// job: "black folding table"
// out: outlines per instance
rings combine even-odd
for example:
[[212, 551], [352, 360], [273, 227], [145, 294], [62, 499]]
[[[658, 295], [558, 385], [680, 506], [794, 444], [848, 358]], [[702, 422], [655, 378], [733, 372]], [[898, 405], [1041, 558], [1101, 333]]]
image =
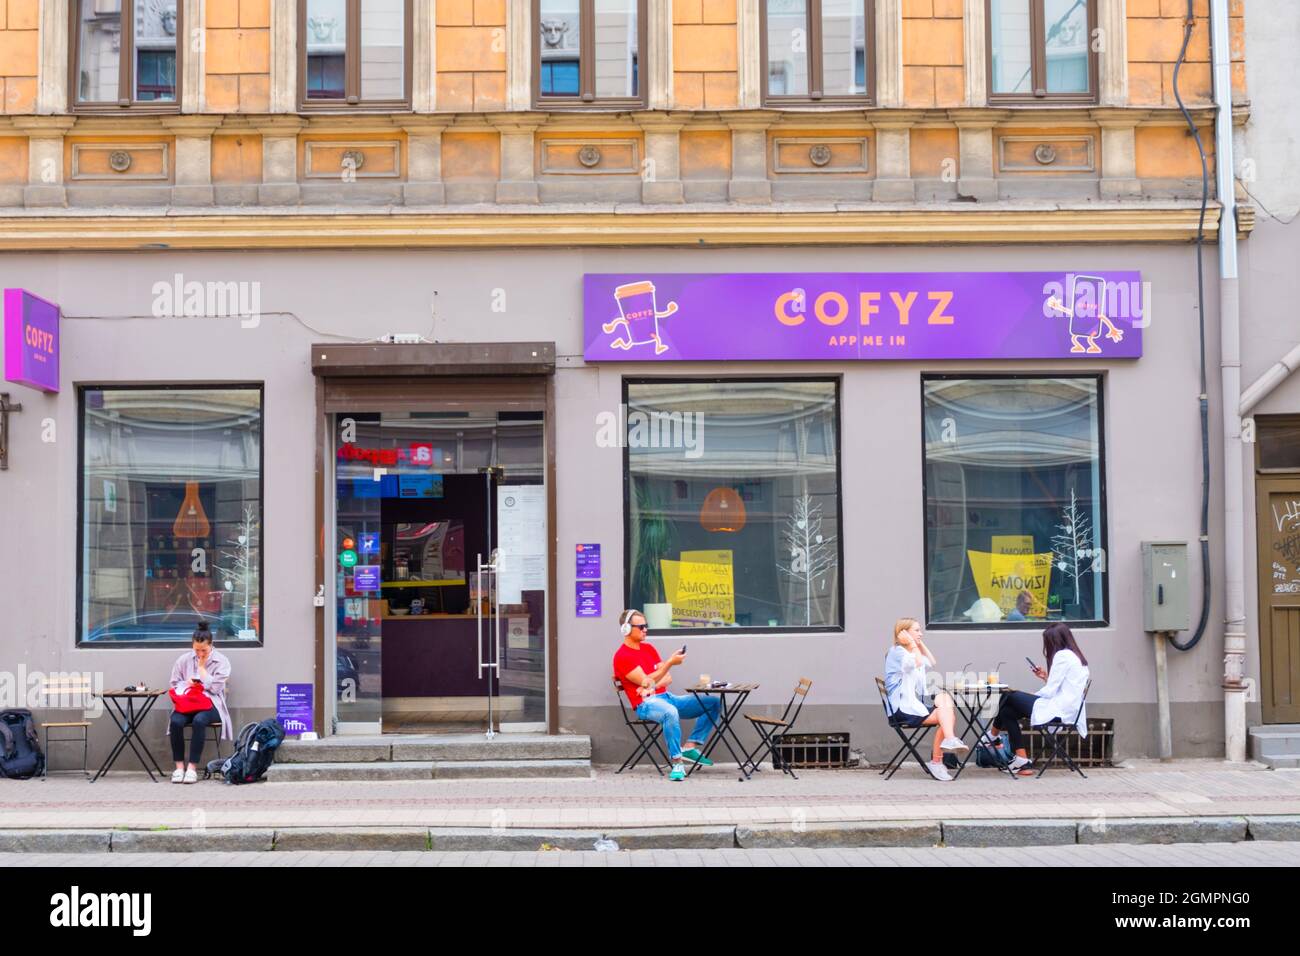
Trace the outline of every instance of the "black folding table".
[[157, 782], [154, 771], [161, 777], [163, 772], [138, 732], [145, 719], [159, 698], [167, 694], [167, 690], [147, 690], [143, 691], [106, 691], [98, 694], [117, 715], [113, 719], [122, 735], [90, 782], [94, 782], [110, 770], [120, 754], [129, 745], [153, 781]]
[[[760, 685], [753, 683], [733, 683], [719, 686], [695, 685], [686, 689], [698, 699], [703, 696], [718, 695], [722, 704], [714, 733], [706, 743], [702, 756], [709, 758], [720, 740], [724, 743], [739, 767], [742, 775], [741, 780], [748, 780], [751, 775], [747, 766], [746, 751], [731, 726], [733, 720], [739, 713], [746, 699]], [[687, 772], [688, 777], [703, 764], [695, 763]], [[732, 695], [734, 699], [729, 705], [727, 695]]]

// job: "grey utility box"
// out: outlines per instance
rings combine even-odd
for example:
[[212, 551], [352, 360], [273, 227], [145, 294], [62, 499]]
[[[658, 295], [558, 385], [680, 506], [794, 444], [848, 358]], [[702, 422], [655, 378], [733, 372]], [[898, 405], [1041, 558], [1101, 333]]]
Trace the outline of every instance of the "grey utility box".
[[1190, 628], [1190, 604], [1187, 542], [1152, 542], [1148, 541], [1141, 544], [1142, 556], [1144, 608], [1143, 613], [1144, 630], [1151, 632], [1183, 631]]

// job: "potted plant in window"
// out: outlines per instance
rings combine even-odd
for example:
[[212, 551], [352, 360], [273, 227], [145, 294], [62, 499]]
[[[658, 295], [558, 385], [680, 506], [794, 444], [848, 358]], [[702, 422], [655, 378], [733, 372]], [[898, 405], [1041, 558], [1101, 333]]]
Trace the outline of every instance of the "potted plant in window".
[[671, 627], [672, 605], [669, 595], [665, 595], [660, 560], [672, 554], [676, 541], [676, 532], [673, 524], [666, 515], [667, 502], [662, 492], [654, 488], [649, 479], [643, 478], [634, 482], [637, 520], [634, 527], [636, 545], [632, 587], [634, 598], [648, 598], [641, 608], [649, 628], [656, 629]]

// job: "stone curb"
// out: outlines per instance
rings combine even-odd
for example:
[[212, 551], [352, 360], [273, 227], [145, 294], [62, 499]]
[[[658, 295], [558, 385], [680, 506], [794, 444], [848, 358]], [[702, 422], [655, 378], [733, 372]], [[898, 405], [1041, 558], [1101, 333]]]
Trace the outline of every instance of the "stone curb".
[[792, 825], [763, 825], [751, 827], [741, 826], [735, 829], [735, 843], [740, 848], [905, 847], [933, 847], [941, 842], [942, 834], [939, 822], [822, 823], [807, 824], [797, 829]]
[[430, 831], [432, 850], [475, 852], [495, 850], [536, 851], [544, 846], [564, 850], [592, 850], [598, 840], [607, 837], [613, 840], [621, 850], [644, 849], [715, 849], [736, 847], [734, 827], [645, 828], [610, 831], [588, 830], [554, 831], [474, 828], [438, 829]]
[[[1241, 842], [1247, 839], [1247, 819], [1242, 817], [1198, 818], [1175, 818], [1145, 818], [1114, 820], [1100, 820], [1088, 823], [1079, 822], [1077, 840], [1078, 844], [1172, 844]], [[1295, 838], [1300, 839], [1300, 831]]]
[[108, 852], [110, 848], [111, 831], [95, 831], [81, 830], [59, 831], [20, 830], [16, 831], [0, 831], [0, 852], [27, 853], [73, 853]]
[[559, 850], [591, 850], [600, 838], [611, 838], [621, 850], [662, 849], [878, 847], [1009, 847], [1084, 844], [1178, 844], [1256, 840], [1300, 842], [1300, 815], [1242, 817], [1128, 818], [1106, 820], [1102, 829], [1095, 820], [1042, 819], [1016, 820], [874, 821], [793, 825], [650, 827], [602, 830], [588, 829], [529, 830], [512, 828], [341, 827], [261, 829], [232, 828], [157, 830], [0, 830], [0, 853], [192, 852], [305, 851], [536, 851], [545, 846]]
[[310, 851], [423, 851], [429, 849], [429, 832], [427, 828], [293, 828], [276, 830], [274, 834], [274, 849], [279, 850]]
[[1251, 839], [1263, 841], [1300, 841], [1300, 816], [1282, 816], [1260, 817], [1247, 817], [1248, 831]]
[[274, 831], [267, 829], [179, 829], [175, 830], [141, 830], [111, 831], [110, 853], [148, 852], [193, 852], [212, 851], [233, 852], [270, 851], [273, 844]]
[[1077, 822], [1072, 820], [1029, 819], [1031, 820], [943, 821], [942, 827], [944, 845], [958, 847], [1008, 847], [1065, 845], [1076, 843]]

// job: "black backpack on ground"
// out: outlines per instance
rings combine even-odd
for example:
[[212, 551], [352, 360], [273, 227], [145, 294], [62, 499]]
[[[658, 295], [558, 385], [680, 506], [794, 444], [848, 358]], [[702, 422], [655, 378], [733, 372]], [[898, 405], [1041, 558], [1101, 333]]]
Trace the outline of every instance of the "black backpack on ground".
[[41, 749], [30, 711], [25, 709], [7, 709], [0, 712], [0, 775], [14, 779], [26, 779], [39, 775], [44, 769], [45, 757]]
[[278, 720], [269, 718], [260, 722], [246, 724], [241, 729], [235, 741], [235, 753], [221, 765], [220, 774], [227, 783], [236, 784], [252, 783], [261, 780], [273, 762], [279, 746], [285, 739], [285, 730]]

